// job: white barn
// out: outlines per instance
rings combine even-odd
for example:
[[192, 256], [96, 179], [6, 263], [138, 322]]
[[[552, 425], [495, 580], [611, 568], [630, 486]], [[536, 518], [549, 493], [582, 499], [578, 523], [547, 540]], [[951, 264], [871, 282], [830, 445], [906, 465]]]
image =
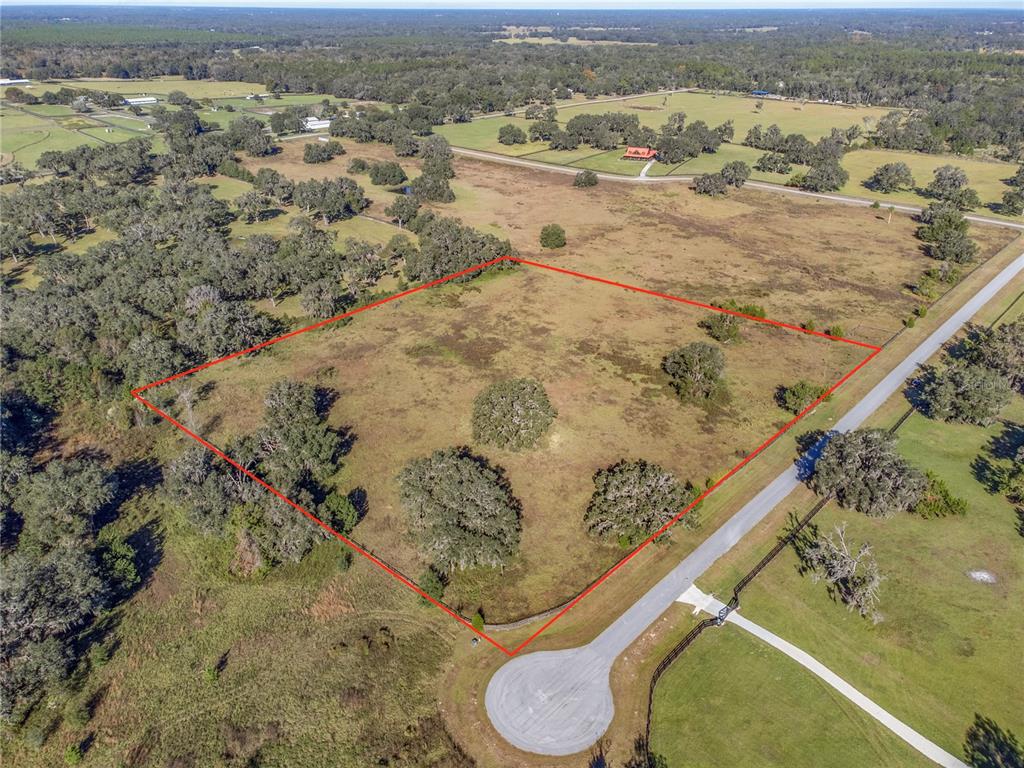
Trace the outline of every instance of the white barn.
[[327, 119], [323, 119], [312, 117], [305, 117], [302, 122], [304, 131], [319, 131], [328, 129], [331, 121]]
[[139, 106], [156, 104], [158, 101], [156, 97], [150, 96], [145, 96], [141, 97], [124, 98], [124, 103], [129, 106]]

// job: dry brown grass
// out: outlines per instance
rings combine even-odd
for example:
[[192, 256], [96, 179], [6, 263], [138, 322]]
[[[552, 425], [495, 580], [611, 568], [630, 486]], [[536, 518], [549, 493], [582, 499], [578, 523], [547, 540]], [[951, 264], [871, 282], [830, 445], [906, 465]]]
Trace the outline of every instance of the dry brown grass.
[[[222, 446], [234, 435], [255, 430], [262, 417], [262, 393], [272, 381], [287, 376], [331, 387], [340, 393], [330, 420], [354, 432], [356, 442], [337, 480], [341, 489], [365, 488], [370, 510], [354, 535], [363, 544], [414, 578], [426, 567], [407, 531], [405, 515], [399, 503], [396, 475], [409, 460], [448, 446], [467, 444], [504, 468], [524, 510], [521, 555], [502, 571], [475, 569], [454, 575], [446, 599], [467, 614], [481, 607], [490, 621], [502, 621], [536, 612], [571, 597], [626, 553], [616, 544], [597, 542], [586, 534], [583, 521], [595, 471], [626, 457], [654, 461], [699, 486], [723, 473], [780, 427], [789, 418], [774, 402], [776, 387], [804, 378], [830, 384], [864, 355], [866, 350], [760, 324], [745, 323], [742, 341], [726, 346], [729, 403], [704, 407], [680, 403], [659, 366], [663, 355], [686, 342], [707, 338], [697, 324], [707, 311], [535, 268], [520, 268], [515, 274], [490, 275], [474, 283], [438, 287], [356, 316], [350, 324], [288, 340], [263, 358], [220, 365], [198, 376], [215, 383], [215, 391], [200, 408], [200, 431]], [[470, 421], [473, 397], [496, 379], [531, 377], [543, 382], [559, 414], [542, 447], [520, 454], [474, 445]]]

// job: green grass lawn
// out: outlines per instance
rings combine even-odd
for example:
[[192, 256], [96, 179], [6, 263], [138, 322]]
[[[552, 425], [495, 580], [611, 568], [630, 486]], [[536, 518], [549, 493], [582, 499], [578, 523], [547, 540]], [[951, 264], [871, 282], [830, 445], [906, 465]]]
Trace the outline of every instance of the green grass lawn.
[[165, 96], [176, 89], [182, 91], [192, 98], [214, 98], [243, 97], [252, 93], [263, 93], [267, 91], [265, 84], [227, 81], [189, 80], [179, 77], [160, 77], [149, 79], [90, 79], [84, 78], [32, 84], [31, 92], [37, 95], [47, 91], [57, 91], [62, 87], [90, 89], [123, 94], [127, 96], [146, 95]]
[[864, 126], [864, 119], [876, 120], [890, 111], [883, 108], [846, 106], [812, 103], [801, 104], [795, 101], [764, 100], [761, 111], [756, 110], [757, 99], [751, 97], [692, 92], [666, 95], [643, 96], [618, 102], [604, 103], [584, 103], [578, 106], [568, 106], [559, 108], [559, 121], [566, 121], [576, 114], [618, 111], [639, 115], [640, 123], [658, 130], [672, 113], [681, 111], [686, 113], [688, 122], [702, 120], [712, 127], [732, 119], [737, 141], [741, 141], [751, 127], [757, 123], [766, 127], [774, 123], [785, 133], [801, 133], [813, 141], [829, 134], [834, 127], [846, 128], [852, 125]]
[[[1008, 163], [948, 155], [933, 155], [885, 150], [860, 150], [844, 155], [843, 166], [850, 172], [850, 182], [839, 191], [848, 194], [920, 205], [926, 205], [929, 200], [911, 190], [888, 194], [879, 194], [868, 189], [863, 185], [876, 168], [886, 163], [903, 162], [909, 166], [918, 186], [923, 188], [931, 181], [936, 168], [945, 165], [957, 166], [967, 174], [970, 186], [975, 188], [984, 205], [999, 203], [1004, 192], [1010, 189], [1003, 180], [1014, 176], [1017, 166]], [[993, 212], [982, 207], [978, 212], [988, 214]]]
[[466, 123], [448, 124], [434, 127], [434, 132], [446, 137], [452, 145], [514, 156], [519, 156], [547, 148], [547, 142], [529, 142], [517, 145], [503, 145], [498, 140], [498, 134], [501, 127], [507, 124], [516, 125], [528, 133], [532, 121], [517, 117], [496, 117], [481, 119]]
[[[798, 560], [791, 550], [782, 554], [744, 593], [741, 609], [744, 615], [807, 651], [889, 711], [950, 752], [959, 755], [963, 736], [977, 711], [1019, 734], [1024, 733], [1024, 713], [1017, 704], [1024, 699], [1024, 679], [1017, 672], [1024, 640], [1024, 566], [1021, 562], [1016, 510], [1004, 497], [990, 494], [971, 469], [976, 459], [1005, 428], [998, 424], [989, 428], [938, 423], [915, 413], [899, 431], [899, 449], [915, 466], [937, 472], [970, 506], [966, 517], [926, 520], [907, 514], [880, 521], [830, 504], [814, 521], [823, 532], [846, 520], [849, 540], [872, 543], [880, 568], [888, 576], [882, 587], [882, 621], [874, 626], [830, 599], [823, 585], [797, 573]], [[725, 595], [737, 574], [717, 572], [701, 587]], [[1014, 424], [1024, 423], [1024, 400], [1018, 397], [1003, 415]], [[967, 573], [985, 569], [996, 576], [996, 584], [979, 583]]]
[[624, 150], [619, 148], [610, 151], [590, 156], [573, 163], [573, 167], [586, 168], [596, 171], [612, 173], [627, 176], [638, 176], [645, 165], [645, 161], [623, 159]]
[[[583, 101], [559, 107], [558, 121], [563, 124], [577, 114], [598, 114], [612, 111], [638, 115], [641, 124], [658, 130], [673, 112], [684, 111], [689, 121], [702, 120], [712, 127], [728, 120], [733, 121], [737, 143], [741, 141], [750, 127], [759, 123], [766, 127], [773, 123], [778, 124], [784, 133], [802, 133], [812, 140], [828, 135], [834, 127], [846, 128], [852, 125], [864, 126], [864, 119], [875, 121], [889, 111], [881, 108], [849, 107], [811, 103], [801, 105], [797, 102], [766, 100], [760, 113], [755, 108], [757, 99], [727, 95], [719, 96], [705, 93], [679, 93], [668, 95], [642, 96], [621, 101], [604, 103]], [[490, 118], [471, 122], [437, 127], [437, 132], [445, 135], [453, 145], [508, 154], [522, 154], [520, 145], [510, 149], [497, 142], [497, 132], [501, 125], [511, 121], [527, 130], [530, 122], [520, 118]]]
[[753, 767], [816, 768], [823, 765], [838, 768], [928, 766], [930, 762], [834, 690], [792, 660], [737, 627], [730, 625], [705, 632], [664, 674], [656, 690], [652, 728], [652, 748], [666, 758], [669, 768], [712, 765]]

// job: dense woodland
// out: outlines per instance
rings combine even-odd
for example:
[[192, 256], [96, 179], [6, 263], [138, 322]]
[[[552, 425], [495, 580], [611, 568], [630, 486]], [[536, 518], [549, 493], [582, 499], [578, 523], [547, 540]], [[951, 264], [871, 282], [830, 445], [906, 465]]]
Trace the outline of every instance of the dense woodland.
[[[4, 74], [35, 78], [87, 76], [138, 77], [165, 75], [257, 82], [282, 92], [313, 92], [392, 103], [419, 103], [436, 111], [438, 120], [466, 120], [472, 113], [496, 111], [580, 93], [590, 96], [632, 94], [669, 88], [696, 87], [744, 92], [759, 88], [790, 97], [915, 108], [928, 140], [964, 151], [997, 143], [1018, 159], [1024, 142], [1024, 62], [1018, 54], [1024, 35], [1020, 15], [1007, 12], [731, 12], [607, 11], [490, 13], [486, 12], [252, 11], [242, 14], [195, 11], [154, 12], [143, 9], [20, 9], [5, 14], [6, 39], [0, 67]], [[656, 45], [570, 46], [505, 45], [491, 42], [507, 35], [504, 25], [549, 28], [525, 34], [609, 40]], [[177, 42], [152, 45], [152, 26], [172, 27], [181, 34]], [[123, 25], [118, 34], [106, 34], [114, 24]], [[214, 30], [219, 41], [204, 40]], [[72, 21], [51, 23], [67, 15]]]

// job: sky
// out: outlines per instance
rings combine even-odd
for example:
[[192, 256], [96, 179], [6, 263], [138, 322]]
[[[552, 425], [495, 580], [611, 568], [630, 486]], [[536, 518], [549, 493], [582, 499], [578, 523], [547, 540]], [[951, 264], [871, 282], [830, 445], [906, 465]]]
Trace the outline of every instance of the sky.
[[1024, 11], [1024, 0], [633, 0], [468, 0], [102, 0], [13, 0], [9, 5], [100, 5], [143, 6], [230, 7], [350, 8], [428, 8], [543, 9], [717, 9], [848, 8], [994, 8]]

